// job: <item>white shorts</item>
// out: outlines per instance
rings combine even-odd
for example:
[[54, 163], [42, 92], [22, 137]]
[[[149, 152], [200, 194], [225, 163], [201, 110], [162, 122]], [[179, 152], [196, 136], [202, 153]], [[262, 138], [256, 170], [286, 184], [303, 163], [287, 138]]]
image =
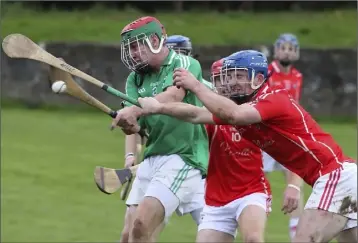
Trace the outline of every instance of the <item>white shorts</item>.
[[170, 217], [175, 210], [180, 215], [188, 213], [197, 209], [203, 208], [204, 204], [204, 185], [202, 182], [202, 176], [200, 170], [194, 168], [183, 161], [180, 156], [173, 154], [175, 155], [159, 156], [153, 156], [144, 160], [139, 166], [129, 194], [126, 203], [128, 205], [137, 205], [142, 201], [144, 197], [153, 197], [159, 200], [162, 204], [165, 210], [165, 218]]
[[198, 231], [205, 229], [209, 229], [218, 231], [226, 233], [236, 237], [238, 225], [238, 220], [242, 212], [246, 206], [252, 205], [256, 205], [261, 207], [267, 213], [271, 212], [271, 197], [264, 193], [254, 193], [235, 200], [221, 207], [217, 207], [205, 205], [202, 213], [202, 217], [201, 222], [198, 228]]
[[350, 228], [357, 227], [357, 164], [345, 162], [342, 167], [320, 177], [318, 179], [315, 183], [311, 194], [305, 206], [305, 209], [319, 209], [335, 213], [349, 218], [344, 230]]
[[264, 172], [266, 173], [276, 171], [285, 171], [288, 169], [282, 165], [276, 161], [276, 160], [266, 153], [262, 151]]

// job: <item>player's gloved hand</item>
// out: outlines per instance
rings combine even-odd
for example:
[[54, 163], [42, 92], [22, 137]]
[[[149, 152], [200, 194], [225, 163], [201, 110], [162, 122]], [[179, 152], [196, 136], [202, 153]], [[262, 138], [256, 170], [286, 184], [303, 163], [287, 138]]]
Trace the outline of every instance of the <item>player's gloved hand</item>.
[[143, 115], [156, 114], [159, 112], [162, 106], [162, 105], [159, 101], [152, 97], [146, 97], [144, 98], [139, 98], [138, 101], [140, 105], [141, 106], [143, 111]]
[[300, 188], [296, 186], [289, 184], [286, 188], [285, 192], [284, 193], [284, 197], [283, 206], [281, 210], [282, 212], [283, 210], [284, 214], [290, 213], [295, 210], [298, 206], [301, 194], [300, 192]]
[[192, 73], [187, 70], [183, 68], [177, 68], [179, 69], [175, 69], [173, 75], [173, 84], [178, 87], [184, 88], [186, 90], [194, 91], [200, 84], [200, 82], [194, 77]]
[[137, 117], [135, 111], [134, 113], [132, 107], [127, 107], [125, 108], [117, 111], [117, 117], [112, 120], [111, 129], [112, 131], [117, 126], [121, 127], [124, 133], [128, 135], [135, 134], [133, 133], [137, 133], [140, 131], [140, 127], [137, 121]]

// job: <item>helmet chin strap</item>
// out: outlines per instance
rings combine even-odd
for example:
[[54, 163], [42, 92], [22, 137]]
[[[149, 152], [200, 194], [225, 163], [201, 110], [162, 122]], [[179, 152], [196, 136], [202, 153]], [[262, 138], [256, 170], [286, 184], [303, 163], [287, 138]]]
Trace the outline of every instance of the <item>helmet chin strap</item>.
[[[268, 80], [267, 78], [259, 85], [255, 87], [257, 87], [252, 93], [248, 95], [249, 94], [243, 95], [234, 95], [230, 96], [230, 99], [234, 101], [235, 103], [239, 105], [249, 102], [255, 97], [258, 92], [263, 86], [267, 81]], [[253, 84], [253, 78], [251, 84], [252, 86]]]
[[[164, 41], [166, 38], [166, 36], [162, 36], [161, 40], [157, 49], [154, 49], [148, 37], [145, 37], [144, 41], [145, 40], [148, 46], [152, 53], [157, 54], [161, 51], [162, 47], [163, 47]], [[146, 66], [141, 67], [134, 71], [140, 75], [144, 75], [153, 71], [155, 70], [149, 65], [144, 65]]]
[[148, 46], [152, 53], [157, 54], [161, 51], [162, 47], [163, 47], [164, 41], [166, 38], [166, 36], [162, 36], [160, 41], [158, 49], [154, 49], [151, 43], [150, 42], [148, 37], [145, 37], [145, 41], [147, 42]]
[[256, 71], [252, 70], [251, 77], [251, 82], [250, 80], [251, 88], [255, 90], [259, 89], [259, 87], [261, 87], [264, 82], [261, 83], [257, 85], [254, 84], [256, 75], [255, 76], [255, 72]]

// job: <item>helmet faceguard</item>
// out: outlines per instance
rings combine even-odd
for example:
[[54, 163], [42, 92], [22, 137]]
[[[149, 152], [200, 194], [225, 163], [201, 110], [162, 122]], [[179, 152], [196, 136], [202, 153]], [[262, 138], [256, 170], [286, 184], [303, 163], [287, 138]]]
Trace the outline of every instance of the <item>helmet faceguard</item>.
[[279, 38], [275, 41], [274, 48], [274, 58], [279, 61], [282, 66], [288, 66], [299, 59], [299, 44], [298, 40], [296, 36], [292, 34], [287, 33], [279, 36]]
[[222, 73], [222, 69], [224, 61], [224, 59], [220, 59], [220, 60], [214, 62], [211, 67], [211, 76], [210, 78], [215, 92], [216, 92], [220, 95], [230, 98], [230, 94], [229, 94], [227, 86], [224, 82], [223, 76]]
[[[255, 51], [250, 50], [246, 50], [235, 53], [225, 59], [224, 64], [222, 70], [222, 74], [224, 83], [227, 87], [227, 89], [230, 98], [237, 103], [240, 104], [250, 101], [255, 95], [258, 91], [260, 87], [264, 84], [267, 78], [268, 65], [266, 57], [262, 53]], [[258, 75], [263, 75], [259, 82]]]
[[[127, 68], [138, 73], [143, 73], [147, 72], [149, 68], [150, 58], [153, 54], [158, 54], [161, 50], [163, 46], [164, 42], [166, 38], [166, 34], [165, 30], [163, 26], [156, 18], [152, 17], [143, 17], [129, 24], [122, 30], [121, 35], [121, 57], [122, 61]], [[155, 35], [159, 40], [159, 44], [157, 48], [154, 47], [152, 43], [152, 39]]]
[[165, 43], [168, 48], [172, 49], [178, 53], [181, 54], [185, 55], [190, 56], [192, 51], [192, 44], [189, 38], [181, 35], [172, 35], [167, 38], [166, 43]]

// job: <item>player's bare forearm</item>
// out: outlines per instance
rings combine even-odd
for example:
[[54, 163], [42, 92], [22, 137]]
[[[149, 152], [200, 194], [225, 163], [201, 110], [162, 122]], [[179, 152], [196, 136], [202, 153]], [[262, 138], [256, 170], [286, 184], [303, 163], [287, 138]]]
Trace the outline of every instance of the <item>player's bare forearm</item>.
[[125, 140], [125, 155], [132, 154], [135, 158], [137, 155], [137, 134], [132, 134], [130, 135], [126, 135]]
[[[168, 87], [165, 91], [155, 96], [154, 98], [161, 103], [176, 102], [181, 102], [185, 96], [185, 92], [184, 89], [179, 89], [174, 86], [170, 87]], [[134, 117], [138, 118], [144, 115], [143, 109], [139, 107], [135, 106], [131, 106], [130, 108], [131, 110], [130, 112], [132, 113]]]
[[198, 124], [214, 124], [213, 120], [212, 115], [208, 110], [203, 107], [199, 107], [184, 103], [180, 102], [172, 102], [170, 103], [166, 103], [161, 105], [161, 107], [158, 112], [158, 113], [167, 115], [175, 117], [178, 119], [188, 122]]
[[193, 91], [196, 95], [203, 103], [206, 108], [212, 113], [223, 121], [223, 124], [242, 125], [246, 125], [259, 122], [261, 121], [261, 117], [257, 110], [252, 106], [248, 104], [238, 105], [231, 100], [225, 97], [219, 95], [213, 92], [200, 82], [195, 90]]
[[289, 171], [287, 171], [287, 184], [290, 185], [290, 184], [298, 187], [301, 188], [303, 184], [303, 182], [302, 178], [297, 175], [296, 173]]
[[[174, 86], [173, 87], [169, 87], [163, 92], [153, 97], [161, 103], [176, 102], [181, 102], [185, 96], [185, 92], [184, 89], [179, 89]], [[132, 111], [134, 116], [137, 117], [139, 117], [143, 115], [143, 110], [139, 107], [135, 106], [131, 106]]]
[[173, 86], [172, 87], [168, 87], [164, 92], [160, 93], [154, 97], [157, 100], [162, 103], [176, 102], [180, 102], [184, 99], [185, 95], [185, 93], [184, 89], [180, 88], [179, 90], [177, 87]]
[[124, 162], [124, 167], [128, 168], [136, 164], [138, 152], [137, 145], [137, 134], [130, 134], [132, 135], [127, 135], [125, 141], [125, 154], [124, 158], [125, 164]]

